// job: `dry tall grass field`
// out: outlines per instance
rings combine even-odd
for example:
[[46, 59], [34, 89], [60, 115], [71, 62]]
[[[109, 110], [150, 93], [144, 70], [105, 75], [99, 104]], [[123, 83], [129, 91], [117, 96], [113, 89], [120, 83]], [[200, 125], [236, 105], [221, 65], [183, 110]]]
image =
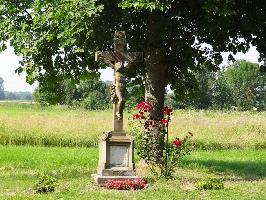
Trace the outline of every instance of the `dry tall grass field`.
[[[28, 144], [32, 145], [53, 146], [85, 146], [89, 147], [97, 145], [99, 135], [104, 132], [112, 129], [112, 111], [89, 111], [76, 109], [76, 110], [61, 106], [43, 107], [38, 105], [24, 104], [0, 103], [0, 144], [10, 144], [23, 145]], [[217, 149], [238, 148], [266, 148], [266, 112], [212, 111], [175, 110], [170, 125], [170, 132], [171, 138], [178, 137], [182, 138], [188, 131], [193, 132], [197, 148]], [[125, 124], [128, 124], [128, 120], [131, 118], [131, 114], [127, 112], [125, 117], [126, 121]]]

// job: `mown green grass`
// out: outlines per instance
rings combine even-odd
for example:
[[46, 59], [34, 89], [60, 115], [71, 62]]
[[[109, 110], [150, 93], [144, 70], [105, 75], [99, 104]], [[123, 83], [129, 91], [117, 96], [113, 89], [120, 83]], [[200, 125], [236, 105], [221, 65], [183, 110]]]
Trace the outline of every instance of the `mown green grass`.
[[[99, 135], [106, 131], [112, 130], [112, 111], [88, 111], [80, 109], [69, 109], [63, 106], [42, 107], [36, 104], [0, 103], [0, 144], [31, 145], [45, 146], [92, 147], [96, 147], [98, 142]], [[245, 148], [262, 149], [266, 149], [266, 112], [245, 112], [205, 111], [183, 110], [175, 110], [170, 126], [170, 138], [178, 137], [182, 138], [188, 131], [193, 131], [196, 147], [203, 149], [241, 149]], [[128, 119], [132, 115], [126, 112], [125, 123], [127, 129]]]
[[[38, 147], [26, 146], [22, 147], [16, 146], [0, 146], [0, 199], [87, 199], [192, 199], [223, 199], [225, 200], [230, 199], [234, 200], [241, 199], [265, 199], [266, 193], [266, 150], [230, 150], [208, 151], [195, 151], [183, 161], [182, 167], [177, 168], [174, 179], [168, 180], [159, 180], [151, 184], [149, 188], [141, 191], [117, 191], [101, 188], [94, 184], [91, 178], [91, 174], [96, 172], [98, 152], [97, 148], [80, 148]], [[48, 173], [53, 175], [58, 179], [59, 185], [55, 193], [49, 194], [35, 194], [32, 188], [38, 177], [42, 172]], [[195, 188], [194, 184], [197, 180], [201, 180], [210, 175], [219, 177], [223, 179], [225, 183], [225, 189], [213, 191], [201, 191]], [[145, 166], [138, 166], [137, 169], [140, 176], [148, 175]]]

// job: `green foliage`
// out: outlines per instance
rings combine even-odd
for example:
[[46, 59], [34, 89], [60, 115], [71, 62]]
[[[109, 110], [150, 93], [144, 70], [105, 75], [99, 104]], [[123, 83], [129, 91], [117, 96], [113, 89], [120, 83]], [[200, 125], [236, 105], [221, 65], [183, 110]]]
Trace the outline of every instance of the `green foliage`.
[[213, 82], [215, 82], [215, 74], [213, 73], [209, 73], [205, 71], [198, 73], [196, 77], [198, 81], [199, 85], [199, 94], [195, 102], [194, 103], [196, 107], [200, 109], [204, 109], [209, 108], [212, 104], [212, 96]]
[[179, 103], [179, 107], [186, 107], [200, 109], [207, 109], [211, 107], [213, 103], [213, 90], [214, 84], [216, 80], [215, 75], [215, 73], [209, 73], [207, 70], [203, 69], [195, 74], [195, 76], [197, 83], [198, 90], [194, 91], [190, 94], [184, 97], [182, 101]]
[[121, 6], [123, 9], [128, 8], [133, 8], [138, 11], [145, 10], [153, 11], [158, 9], [159, 10], [164, 11], [170, 8], [171, 4], [171, 0], [162, 0], [164, 1], [156, 0], [122, 0], [122, 2], [118, 5]]
[[47, 85], [39, 85], [35, 90], [33, 94], [33, 97], [34, 101], [39, 103], [43, 105], [52, 104], [50, 105], [61, 104], [71, 104], [71, 103], [75, 98], [76, 86], [69, 80], [63, 80], [63, 81], [59, 83], [55, 89], [56, 90], [51, 91], [45, 86]]
[[40, 176], [38, 182], [35, 184], [34, 189], [36, 192], [37, 193], [50, 193], [55, 191], [55, 189], [58, 185], [58, 184], [57, 180], [53, 177], [49, 175], [45, 174], [44, 174]]
[[[217, 70], [217, 65], [222, 61], [221, 52], [228, 51], [235, 53], [239, 51], [246, 52], [252, 43], [256, 47], [264, 59], [266, 50], [264, 33], [265, 29], [264, 18], [266, 9], [264, 1], [245, 1], [240, 3], [236, 0], [229, 1], [211, 0], [206, 1], [140, 0], [98, 0], [71, 0], [67, 1], [61, 0], [56, 1], [52, 0], [40, 1], [20, 0], [16, 1], [0, 0], [0, 49], [4, 50], [6, 46], [5, 42], [9, 41], [14, 48], [16, 54], [22, 56], [21, 66], [17, 70], [18, 74], [24, 70], [27, 74], [27, 80], [30, 84], [37, 80], [51, 90], [55, 90], [57, 85], [65, 76], [77, 81], [82, 78], [93, 77], [97, 76], [99, 68], [106, 68], [103, 64], [94, 62], [94, 52], [100, 50], [111, 50], [113, 42], [112, 38], [114, 30], [126, 30], [128, 43], [131, 51], [143, 51], [147, 62], [153, 63], [152, 58], [159, 59], [160, 66], [166, 66], [167, 75], [164, 77], [166, 84], [170, 84], [172, 89], [176, 91], [180, 97], [184, 97], [187, 92], [196, 89], [196, 81], [194, 72], [199, 70], [203, 63], [209, 71]], [[141, 63], [127, 76], [137, 78], [135, 84], [140, 84], [139, 78], [145, 78], [146, 64]], [[213, 48], [201, 48], [202, 43], [210, 44]], [[151, 53], [160, 52], [161, 56], [150, 57]], [[245, 40], [239, 41], [239, 37]]]
[[213, 177], [207, 177], [205, 180], [199, 181], [195, 183], [196, 187], [199, 189], [210, 190], [214, 189], [216, 190], [220, 189], [224, 189], [224, 184], [222, 179]]
[[226, 68], [222, 68], [219, 72], [215, 73], [199, 72], [195, 74], [197, 80], [199, 85], [198, 86], [199, 89], [197, 93], [194, 92], [195, 98], [188, 97], [175, 102], [176, 95], [171, 94], [166, 96], [167, 101], [168, 105], [173, 105], [174, 108], [178, 108], [215, 109], [230, 109], [235, 108], [239, 110], [266, 110], [266, 99], [265, 95], [266, 87], [266, 74], [262, 71], [260, 69], [259, 65], [244, 60], [240, 60], [233, 63]]
[[266, 74], [260, 72], [258, 64], [253, 64], [249, 62], [243, 61], [239, 61], [228, 67], [226, 71], [226, 75], [227, 81], [229, 87], [232, 92], [233, 100], [236, 106], [243, 110], [250, 110], [254, 107], [258, 109], [266, 109], [266, 101], [265, 97], [266, 85]]
[[95, 110], [104, 109], [109, 108], [110, 104], [110, 86], [108, 82], [106, 83], [97, 79], [92, 80], [83, 80], [78, 83], [80, 84], [75, 84], [69, 80], [65, 80], [60, 83], [56, 89], [57, 90], [51, 91], [41, 84], [34, 92], [33, 95], [35, 101], [43, 105], [53, 105], [57, 104], [80, 107], [80, 106], [86, 109]]
[[94, 91], [90, 93], [90, 95], [83, 99], [81, 103], [79, 104], [86, 109], [94, 110], [105, 109], [103, 108], [108, 108], [108, 103], [107, 105], [105, 99], [101, 98], [101, 93], [97, 91]]
[[146, 102], [141, 102], [135, 107], [138, 109], [138, 113], [133, 115], [134, 120], [138, 119], [139, 124], [130, 123], [131, 127], [131, 133], [134, 137], [135, 135], [137, 153], [145, 162], [149, 167], [152, 173], [156, 176], [167, 178], [172, 177], [174, 170], [180, 162], [183, 157], [189, 154], [193, 147], [191, 140], [192, 133], [190, 132], [182, 141], [178, 138], [169, 143], [169, 123], [172, 114], [172, 110], [167, 107], [164, 107], [163, 112], [164, 117], [158, 121], [153, 119], [149, 114], [147, 114], [150, 109], [152, 109], [152, 105]]
[[226, 70], [227, 69], [223, 68], [217, 74], [217, 79], [215, 83], [213, 83], [213, 91], [212, 104], [212, 108], [217, 109], [231, 109], [231, 107], [235, 105], [234, 102], [232, 91], [228, 83], [227, 82]]
[[111, 83], [98, 80], [88, 80], [84, 81], [81, 81], [80, 85], [78, 85], [78, 89], [77, 93], [79, 93], [81, 97], [79, 100], [81, 106], [84, 108], [92, 110], [101, 110], [105, 109], [110, 108], [111, 104], [110, 98], [111, 94]]
[[127, 96], [126, 107], [128, 107], [130, 110], [135, 108], [136, 104], [139, 102], [145, 101], [144, 100], [145, 93], [144, 88], [144, 86], [142, 85], [134, 85], [134, 82], [133, 84], [129, 84], [129, 86], [127, 90], [128, 92]]
[[[87, 66], [81, 63], [86, 63], [87, 58], [81, 56], [92, 54], [88, 46], [84, 46], [85, 42], [92, 43], [86, 39], [93, 34], [91, 31], [93, 19], [96, 17], [98, 12], [102, 9], [102, 5], [96, 6], [94, 0], [87, 1], [87, 0], [55, 1], [50, 0], [46, 1], [16, 1], [14, 2], [2, 0], [0, 1], [1, 7], [0, 11], [1, 19], [1, 27], [6, 27], [4, 31], [0, 32], [1, 41], [6, 41], [10, 38], [10, 43], [15, 49], [16, 54], [22, 55], [21, 67], [17, 69], [18, 73], [26, 71], [28, 75], [26, 80], [30, 83], [38, 79], [40, 83], [46, 83], [47, 87], [52, 91], [56, 86], [52, 83], [57, 83], [62, 80], [63, 73], [67, 77], [95, 76], [95, 74], [86, 69]], [[80, 57], [79, 61], [76, 57]]]

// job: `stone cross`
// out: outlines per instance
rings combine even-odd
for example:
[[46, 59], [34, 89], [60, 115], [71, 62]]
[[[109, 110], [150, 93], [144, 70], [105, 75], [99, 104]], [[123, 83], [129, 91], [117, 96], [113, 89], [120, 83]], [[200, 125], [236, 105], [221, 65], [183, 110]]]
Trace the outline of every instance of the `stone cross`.
[[[95, 61], [102, 60], [109, 65], [114, 69], [114, 73], [112, 87], [112, 91], [113, 115], [113, 128], [114, 134], [124, 134], [123, 125], [123, 112], [125, 105], [126, 84], [125, 75], [126, 70], [131, 66], [133, 62], [138, 62], [142, 60], [143, 56], [142, 52], [126, 52], [127, 48], [126, 38], [125, 31], [115, 31], [114, 38], [114, 51], [108, 51], [96, 52], [95, 57]], [[124, 65], [126, 61], [129, 65]]]

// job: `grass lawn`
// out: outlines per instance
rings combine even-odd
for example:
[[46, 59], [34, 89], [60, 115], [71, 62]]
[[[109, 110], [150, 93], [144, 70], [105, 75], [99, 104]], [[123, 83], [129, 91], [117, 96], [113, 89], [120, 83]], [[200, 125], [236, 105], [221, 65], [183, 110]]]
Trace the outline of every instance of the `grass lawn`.
[[[82, 199], [197, 199], [231, 199], [248, 199], [266, 199], [266, 112], [235, 112], [179, 110], [175, 111], [170, 126], [170, 138], [181, 137], [189, 131], [194, 132], [194, 139], [198, 149], [184, 159], [182, 165], [176, 170], [174, 179], [168, 180], [159, 180], [151, 184], [149, 188], [141, 191], [117, 191], [101, 188], [94, 184], [91, 175], [96, 172], [98, 157], [97, 145], [99, 136], [103, 131], [112, 130], [112, 111], [88, 111], [80, 109], [75, 110], [60, 106], [42, 107], [35, 104], [0, 103], [0, 199]], [[33, 186], [42, 172], [51, 174], [58, 179], [59, 185], [54, 194], [35, 194]], [[216, 176], [222, 178], [225, 183], [225, 190], [202, 191], [195, 188], [194, 183], [208, 176]], [[146, 167], [137, 163], [137, 172], [140, 177], [149, 175]], [[127, 113], [125, 119], [130, 118], [131, 114]], [[204, 152], [200, 147], [210, 150]]]
[[[140, 191], [122, 191], [106, 190], [95, 185], [91, 178], [91, 174], [96, 172], [98, 152], [97, 148], [75, 148], [16, 146], [0, 146], [0, 199], [86, 199], [194, 199], [252, 199], [265, 199], [266, 195], [266, 150], [237, 150], [195, 151], [185, 159], [181, 167], [176, 170], [175, 179], [169, 180], [160, 180], [154, 183], [147, 189]], [[52, 174], [58, 179], [59, 185], [55, 193], [39, 195], [34, 193], [32, 188], [38, 177], [43, 172]], [[194, 186], [195, 181], [200, 180], [208, 176], [213, 175], [223, 178], [225, 182], [225, 189], [221, 190], [198, 191]], [[148, 174], [144, 167], [138, 166], [140, 176]]]
[[[104, 131], [108, 131], [112, 129], [112, 111], [88, 111], [80, 109], [75, 110], [60, 106], [42, 107], [38, 105], [13, 103], [0, 103], [0, 144], [4, 144], [48, 146], [70, 146], [75, 147], [79, 146], [92, 147], [97, 146], [99, 135]], [[266, 112], [244, 112], [204, 111], [182, 110], [176, 110], [170, 124], [170, 138], [183, 137], [189, 131], [193, 132], [197, 147], [212, 149], [245, 148], [266, 149]], [[127, 118], [130, 118], [130, 114], [126, 113], [126, 120], [125, 124], [128, 124]]]

